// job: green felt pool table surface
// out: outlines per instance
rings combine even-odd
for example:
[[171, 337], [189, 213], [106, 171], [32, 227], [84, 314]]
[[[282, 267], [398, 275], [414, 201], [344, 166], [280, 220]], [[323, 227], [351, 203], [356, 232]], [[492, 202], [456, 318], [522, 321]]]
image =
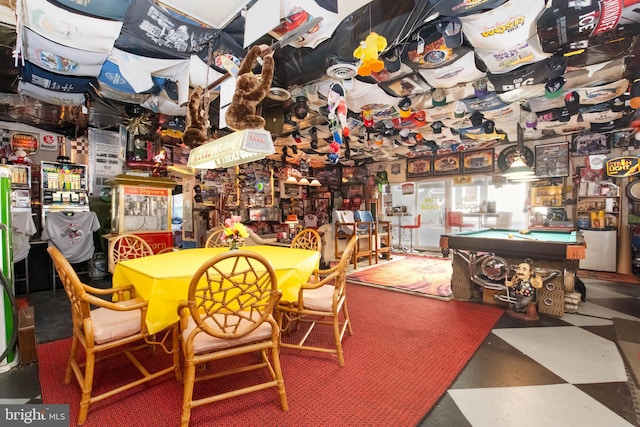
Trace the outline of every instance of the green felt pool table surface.
[[454, 234], [458, 235], [476, 238], [493, 239], [511, 239], [536, 240], [549, 242], [568, 243], [577, 243], [579, 234], [577, 231], [565, 232], [537, 230], [526, 233], [521, 233], [515, 230], [501, 229], [487, 229], [485, 230], [472, 231], [457, 233]]
[[497, 229], [486, 229], [474, 231], [446, 234], [441, 236], [441, 244], [442, 248], [475, 251], [494, 252], [498, 254], [508, 254], [547, 258], [560, 258], [579, 259], [584, 258], [584, 239], [579, 231], [569, 231], [565, 232], [557, 231], [536, 230], [521, 234], [518, 230]]

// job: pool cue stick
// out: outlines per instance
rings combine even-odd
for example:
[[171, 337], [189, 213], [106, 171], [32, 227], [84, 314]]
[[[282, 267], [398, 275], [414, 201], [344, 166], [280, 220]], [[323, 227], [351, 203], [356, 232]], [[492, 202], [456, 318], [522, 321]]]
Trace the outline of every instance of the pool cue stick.
[[518, 238], [528, 240], [539, 240], [536, 238], [532, 237], [528, 237], [515, 234], [511, 233], [504, 233], [506, 234], [511, 238]]

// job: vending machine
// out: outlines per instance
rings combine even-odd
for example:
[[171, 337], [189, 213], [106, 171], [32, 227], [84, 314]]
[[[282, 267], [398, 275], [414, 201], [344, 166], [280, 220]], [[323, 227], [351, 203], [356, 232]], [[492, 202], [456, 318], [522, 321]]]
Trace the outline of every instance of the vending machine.
[[11, 202], [12, 212], [26, 212], [31, 213], [31, 166], [26, 164], [16, 164], [12, 165], [8, 165], [10, 171], [11, 185]]
[[15, 302], [13, 282], [13, 266], [11, 232], [11, 171], [6, 165], [0, 165], [0, 281], [2, 299], [0, 305], [0, 372], [7, 371], [18, 363], [15, 345], [17, 334], [17, 308]]
[[41, 161], [41, 178], [40, 187], [42, 210], [42, 224], [44, 225], [47, 215], [51, 212], [89, 212], [88, 181], [87, 165], [59, 162]]

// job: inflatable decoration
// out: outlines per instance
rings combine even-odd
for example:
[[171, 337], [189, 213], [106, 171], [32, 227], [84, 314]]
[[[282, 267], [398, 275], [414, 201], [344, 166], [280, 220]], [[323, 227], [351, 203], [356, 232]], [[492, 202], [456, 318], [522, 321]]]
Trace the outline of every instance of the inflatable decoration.
[[359, 46], [354, 50], [353, 54], [354, 58], [359, 59], [358, 74], [362, 76], [370, 76], [372, 72], [379, 72], [384, 69], [384, 61], [379, 59], [379, 55], [387, 46], [387, 41], [385, 37], [381, 36], [374, 32], [371, 32], [364, 41], [361, 41]]

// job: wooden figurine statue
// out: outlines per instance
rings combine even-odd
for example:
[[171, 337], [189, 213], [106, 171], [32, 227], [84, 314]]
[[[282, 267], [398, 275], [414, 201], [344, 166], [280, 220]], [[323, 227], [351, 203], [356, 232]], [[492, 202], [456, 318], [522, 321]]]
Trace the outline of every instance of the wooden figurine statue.
[[539, 318], [537, 313], [535, 300], [536, 294], [536, 289], [542, 288], [543, 280], [541, 276], [532, 272], [532, 266], [530, 262], [523, 262], [517, 265], [515, 276], [509, 280], [508, 276], [505, 280], [505, 285], [508, 293], [509, 307], [508, 315], [529, 320], [536, 320]]

